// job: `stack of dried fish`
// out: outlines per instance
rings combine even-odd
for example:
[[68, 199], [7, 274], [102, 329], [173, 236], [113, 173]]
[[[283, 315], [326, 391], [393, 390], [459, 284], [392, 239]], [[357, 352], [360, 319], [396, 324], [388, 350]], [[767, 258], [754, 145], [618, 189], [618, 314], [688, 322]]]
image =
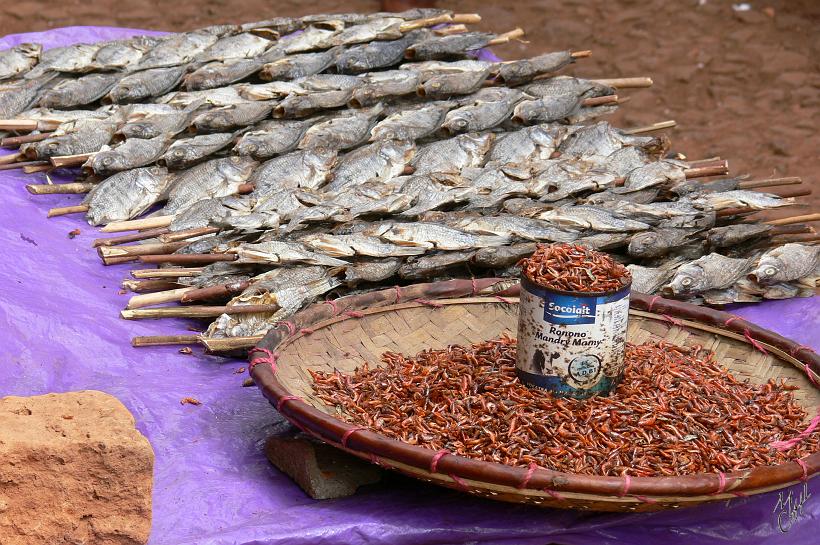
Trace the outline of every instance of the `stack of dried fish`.
[[[618, 108], [621, 90], [651, 85], [649, 78], [589, 79], [555, 75], [564, 67], [589, 55], [588, 51], [556, 52], [507, 63], [493, 60], [484, 48], [520, 37], [520, 29], [500, 35], [466, 29], [480, 17], [439, 10], [415, 10], [398, 14], [335, 14], [212, 27], [184, 33], [44, 50], [34, 43], [0, 52], [0, 130], [13, 131], [1, 143], [19, 150], [0, 159], [0, 168], [39, 172], [67, 166], [83, 167], [75, 183], [28, 185], [32, 193], [84, 193], [82, 204], [50, 210], [50, 215], [85, 212], [88, 222], [107, 232], [136, 231], [95, 242], [105, 264], [139, 261], [161, 267], [134, 271], [124, 285], [137, 292], [122, 315], [130, 319], [180, 316], [216, 319], [200, 337], [214, 351], [251, 347], [266, 331], [312, 301], [343, 292], [449, 276], [517, 274], [515, 263], [542, 242], [577, 242], [608, 251], [630, 265], [636, 289], [711, 304], [812, 295], [820, 274], [820, 249], [805, 222], [820, 220], [817, 214], [766, 223], [748, 221], [749, 213], [792, 205], [806, 191], [795, 178], [755, 181], [742, 178], [702, 179], [729, 174], [726, 162], [718, 158], [693, 162], [669, 153], [669, 139], [642, 135], [675, 124], [668, 122], [625, 131], [595, 119]], [[191, 336], [143, 339], [137, 343], [191, 342]], [[145, 308], [176, 301], [180, 306]]]

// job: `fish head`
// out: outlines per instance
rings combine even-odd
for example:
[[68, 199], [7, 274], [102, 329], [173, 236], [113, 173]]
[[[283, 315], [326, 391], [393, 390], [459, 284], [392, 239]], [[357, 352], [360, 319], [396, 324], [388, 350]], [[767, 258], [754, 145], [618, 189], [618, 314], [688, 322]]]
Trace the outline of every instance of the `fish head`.
[[196, 127], [197, 131], [209, 131], [225, 129], [233, 127], [236, 122], [232, 114], [234, 109], [230, 106], [216, 109], [201, 114], [195, 118], [192, 124]]
[[226, 158], [220, 168], [220, 169], [230, 180], [247, 180], [253, 171], [259, 164], [255, 159], [247, 156], [231, 156]]
[[770, 282], [778, 276], [782, 266], [780, 260], [772, 256], [765, 256], [761, 258], [757, 267], [749, 276], [749, 278], [759, 283], [763, 284]]
[[338, 69], [342, 72], [354, 73], [361, 72], [367, 72], [370, 68], [370, 59], [371, 53], [367, 48], [361, 47], [355, 47], [357, 48], [352, 48], [340, 56], [337, 62]]
[[209, 89], [219, 85], [222, 79], [220, 68], [224, 69], [222, 63], [210, 63], [185, 76], [183, 80], [183, 86], [186, 90], [191, 91]]
[[654, 257], [658, 255], [668, 248], [661, 236], [658, 233], [651, 231], [633, 234], [628, 247], [628, 251], [629, 255], [637, 257]]
[[148, 139], [157, 137], [161, 134], [157, 127], [152, 122], [137, 122], [133, 123], [129, 123], [125, 125], [119, 130], [119, 134], [127, 139], [127, 138]]
[[461, 112], [451, 112], [446, 121], [442, 125], [442, 129], [451, 135], [467, 131], [469, 129], [473, 116], [471, 111], [463, 111]]
[[73, 154], [74, 140], [67, 135], [21, 146], [20, 151], [28, 158], [34, 160]]
[[91, 158], [88, 162], [90, 168], [95, 174], [104, 175], [123, 170], [127, 167], [125, 158], [121, 154], [114, 150], [108, 150], [99, 152]]
[[674, 294], [693, 294], [702, 291], [706, 286], [706, 278], [703, 269], [697, 265], [690, 264], [678, 270], [670, 285], [671, 289]]
[[184, 163], [189, 156], [193, 150], [192, 146], [188, 144], [178, 144], [168, 151], [165, 156], [166, 164], [173, 165], [180, 165]]
[[265, 156], [263, 150], [267, 147], [263, 139], [248, 135], [244, 135], [234, 147], [233, 150], [236, 154], [244, 156], [261, 157]]
[[136, 82], [132, 83], [125, 81], [121, 81], [120, 83], [114, 86], [104, 99], [105, 102], [116, 104], [131, 102], [137, 101], [143, 97], [144, 93], [143, 89]]

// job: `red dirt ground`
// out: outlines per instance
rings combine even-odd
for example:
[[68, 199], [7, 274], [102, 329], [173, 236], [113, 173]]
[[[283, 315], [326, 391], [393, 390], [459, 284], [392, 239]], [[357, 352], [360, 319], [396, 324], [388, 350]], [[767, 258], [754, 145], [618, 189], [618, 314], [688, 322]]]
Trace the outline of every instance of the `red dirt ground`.
[[[611, 120], [621, 126], [635, 126], [675, 118], [679, 126], [671, 132], [675, 148], [693, 159], [718, 156], [729, 159], [733, 173], [751, 172], [755, 177], [800, 176], [820, 193], [815, 174], [820, 166], [817, 131], [820, 126], [820, 3], [815, 0], [766, 0], [752, 3], [752, 10], [736, 12], [728, 0], [565, 0], [561, 2], [496, 2], [465, 0], [438, 3], [460, 12], [478, 12], [484, 17], [481, 27], [501, 32], [520, 26], [527, 32], [527, 42], [507, 45], [496, 50], [501, 57], [514, 58], [557, 49], [592, 49], [593, 56], [576, 64], [574, 74], [591, 77], [651, 76], [656, 83], [651, 89], [627, 91], [632, 98]], [[108, 25], [176, 31], [222, 22], [241, 22], [283, 15], [347, 11], [377, 11], [380, 3], [368, 0], [311, 0], [307, 1], [213, 0], [177, 2], [152, 0], [62, 0], [58, 2], [24, 0], [0, 3], [0, 35], [72, 25]], [[814, 194], [811, 198], [813, 212], [820, 209], [820, 196]], [[808, 208], [792, 209], [791, 213], [808, 213]]]

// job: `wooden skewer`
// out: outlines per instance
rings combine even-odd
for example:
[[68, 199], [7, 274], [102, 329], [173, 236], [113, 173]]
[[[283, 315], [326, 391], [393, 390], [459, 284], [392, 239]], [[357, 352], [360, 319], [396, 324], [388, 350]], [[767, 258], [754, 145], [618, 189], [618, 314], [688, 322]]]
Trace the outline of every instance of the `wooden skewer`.
[[802, 184], [802, 179], [798, 177], [786, 177], [782, 178], [777, 178], [762, 180], [740, 182], [737, 187], [740, 189], [748, 189], [768, 187], [775, 187], [789, 185], [798, 185]]
[[196, 237], [219, 232], [221, 230], [216, 227], [204, 227], [200, 228], [196, 228], [173, 232], [167, 231], [159, 236], [159, 240], [163, 242], [170, 242], [181, 241]]
[[[751, 214], [763, 211], [759, 209], [748, 207], [738, 207], [734, 208], [727, 208], [716, 211], [716, 216], [721, 217], [725, 217], [730, 216]], [[798, 203], [792, 202], [779, 207], [777, 208], [784, 208], [788, 206], [806, 206], [802, 203]]]
[[279, 305], [271, 304], [266, 305], [242, 305], [220, 306], [180, 306], [153, 308], [131, 309], [125, 309], [120, 312], [122, 318], [131, 320], [136, 319], [156, 319], [176, 317], [202, 318], [219, 316], [223, 314], [271, 313], [280, 309]]
[[168, 216], [158, 216], [134, 220], [129, 220], [109, 223], [100, 229], [103, 232], [117, 232], [168, 227], [174, 218], [173, 214]]
[[80, 205], [51, 208], [48, 212], [47, 217], [51, 218], [52, 217], [65, 215], [77, 213], [83, 213], [89, 211], [89, 205], [85, 204]]
[[467, 27], [463, 24], [458, 24], [454, 25], [450, 25], [446, 27], [438, 29], [432, 31], [438, 36], [446, 36], [450, 35], [463, 33], [467, 31]]
[[197, 267], [186, 268], [180, 267], [166, 267], [168, 268], [146, 269], [138, 269], [130, 271], [131, 276], [138, 279], [153, 278], [172, 278], [193, 277], [197, 276], [202, 272], [203, 268]]
[[689, 167], [690, 169], [699, 168], [716, 167], [726, 165], [726, 160], [718, 159], [712, 160], [702, 160], [693, 165], [690, 162]]
[[53, 167], [49, 165], [31, 165], [29, 166], [24, 166], [22, 169], [24, 173], [28, 174], [40, 172], [44, 172], [49, 171], [53, 169]]
[[151, 264], [169, 263], [172, 264], [205, 264], [225, 261], [228, 262], [237, 260], [239, 256], [235, 254], [172, 254], [168, 255], [145, 255], [138, 257], [142, 263]]
[[778, 245], [790, 243], [810, 243], [815, 242], [820, 240], [820, 235], [816, 234], [800, 235], [802, 234], [797, 234], [793, 235], [785, 235], [776, 237], [771, 240], [774, 243]]
[[170, 243], [150, 243], [127, 246], [99, 246], [97, 250], [100, 257], [105, 258], [127, 256], [155, 255], [170, 254], [186, 245], [186, 242], [174, 242]]
[[772, 226], [772, 227], [768, 234], [772, 236], [790, 234], [803, 234], [807, 233], [812, 234], [817, 233], [813, 227], [806, 225], [796, 224], [794, 225], [784, 225]]
[[482, 21], [482, 17], [477, 13], [467, 13], [465, 14], [453, 14], [451, 17], [453, 23], [472, 24], [476, 24]]
[[654, 83], [652, 79], [648, 77], [628, 77], [626, 78], [594, 79], [592, 81], [611, 87], [618, 89], [633, 88], [646, 88], [651, 87]]
[[192, 287], [184, 287], [169, 290], [142, 294], [131, 297], [125, 308], [130, 309], [140, 308], [170, 302], [177, 302], [181, 299], [182, 295], [197, 288]]
[[135, 262], [138, 260], [138, 256], [118, 256], [116, 257], [110, 257], [102, 258], [103, 264], [107, 266], [128, 263]]
[[604, 95], [606, 96], [593, 97], [584, 99], [581, 104], [588, 107], [604, 105], [608, 104], [617, 103], [619, 99], [617, 95]]
[[82, 194], [87, 193], [97, 184], [87, 183], [83, 183], [73, 182], [75, 183], [51, 184], [28, 184], [24, 187], [32, 194], [38, 195], [47, 194]]
[[0, 122], [0, 131], [33, 131], [38, 129], [38, 121], [25, 119], [18, 120], [12, 119], [2, 119]]
[[35, 161], [27, 161], [19, 162], [4, 164], [0, 165], [0, 170], [7, 170], [22, 169], [26, 167], [35, 166], [47, 166], [51, 168], [50, 162], [46, 161], [37, 160]]
[[794, 187], [785, 189], [781, 189], [773, 191], [767, 191], [767, 193], [773, 194], [783, 198], [792, 198], [811, 195], [812, 193], [812, 188], [807, 186], [808, 187], [804, 187]]
[[820, 213], [811, 213], [813, 214], [802, 215], [783, 218], [763, 222], [769, 225], [779, 226], [784, 225], [789, 225], [799, 223], [809, 222], [820, 221]]
[[132, 234], [113, 237], [101, 238], [95, 239], [93, 242], [92, 247], [106, 246], [111, 246], [120, 244], [145, 240], [157, 237], [165, 233], [169, 232], [169, 228], [159, 228], [155, 229], [150, 229]]
[[719, 165], [686, 169], [684, 172], [687, 179], [703, 177], [726, 175], [729, 171], [728, 162], [723, 160], [723, 163]]
[[487, 44], [489, 46], [499, 45], [507, 43], [512, 40], [517, 39], [521, 37], [525, 34], [524, 30], [520, 28], [513, 29], [515, 30], [504, 33], [489, 41]]
[[571, 58], [575, 59], [580, 58], [587, 58], [591, 56], [593, 51], [589, 50], [581, 50], [579, 51], [575, 51], [570, 53]]
[[12, 164], [16, 162], [24, 156], [20, 153], [16, 152], [12, 153], [6, 155], [0, 156], [0, 165]]
[[631, 129], [625, 129], [621, 131], [623, 134], [630, 135], [639, 134], [676, 127], [676, 121], [672, 120], [660, 122], [651, 125], [633, 128]]
[[248, 280], [204, 288], [200, 288], [187, 293], [181, 298], [181, 302], [188, 303], [211, 299], [228, 297], [232, 295], [243, 291], [248, 288], [252, 283]]
[[132, 338], [131, 343], [133, 347], [153, 346], [172, 345], [179, 345], [198, 344], [200, 340], [200, 335], [189, 334], [187, 335], [149, 336], [137, 336]]
[[686, 162], [691, 169], [698, 166], [702, 166], [714, 164], [716, 162], [721, 160], [721, 157], [717, 156], [715, 157], [708, 158], [697, 160], [687, 160]]
[[62, 123], [61, 121], [50, 119], [42, 119], [38, 120], [34, 119], [2, 119], [0, 122], [0, 131], [32, 131], [36, 130], [43, 131], [53, 131], [59, 127]]
[[400, 32], [404, 33], [421, 28], [454, 22], [452, 16], [448, 14], [443, 14], [438, 16], [410, 21], [401, 24], [399, 28]]
[[51, 157], [49, 160], [54, 167], [65, 167], [81, 165], [85, 163], [89, 158], [93, 157], [96, 153], [85, 153], [87, 154], [69, 155], [65, 156]]
[[43, 132], [41, 133], [24, 135], [22, 136], [3, 138], [0, 142], [0, 147], [17, 147], [23, 144], [36, 142], [44, 140], [52, 136], [52, 132]]
[[124, 279], [121, 284], [122, 287], [132, 292], [139, 293], [144, 293], [170, 290], [183, 287], [183, 285], [173, 281], [159, 279], [149, 280], [140, 280]]
[[260, 335], [258, 336], [232, 337], [222, 338], [201, 338], [200, 341], [206, 348], [209, 352], [228, 352], [236, 350], [250, 349], [258, 344], [264, 336]]

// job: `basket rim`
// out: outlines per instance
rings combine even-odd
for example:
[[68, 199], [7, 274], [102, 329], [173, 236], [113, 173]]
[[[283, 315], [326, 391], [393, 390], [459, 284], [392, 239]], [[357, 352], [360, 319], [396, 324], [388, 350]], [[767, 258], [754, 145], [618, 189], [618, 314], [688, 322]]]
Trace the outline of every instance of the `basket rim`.
[[[343, 320], [412, 307], [478, 303], [513, 304], [518, 302], [504, 297], [517, 297], [519, 290], [518, 280], [494, 278], [490, 279], [450, 280], [367, 292], [311, 305], [269, 331], [251, 352], [258, 351], [269, 354], [267, 358], [252, 358], [249, 367], [250, 375], [272, 405], [289, 421], [304, 431], [356, 455], [379, 464], [378, 458], [396, 461], [430, 473], [447, 475], [456, 483], [461, 479], [528, 490], [543, 490], [549, 493], [563, 492], [635, 498], [639, 501], [653, 501], [651, 497], [701, 498], [705, 501], [766, 491], [806, 480], [820, 472], [820, 452], [816, 452], [800, 460], [729, 473], [704, 473], [676, 476], [650, 477], [619, 477], [566, 473], [539, 467], [524, 468], [473, 459], [392, 439], [370, 429], [351, 424], [321, 411], [290, 392], [276, 377], [277, 350], [300, 337]], [[677, 326], [704, 329], [751, 344], [759, 350], [769, 351], [806, 373], [814, 387], [820, 387], [820, 356], [810, 349], [729, 313], [678, 301], [632, 292], [629, 309], [648, 317], [668, 321]]]

